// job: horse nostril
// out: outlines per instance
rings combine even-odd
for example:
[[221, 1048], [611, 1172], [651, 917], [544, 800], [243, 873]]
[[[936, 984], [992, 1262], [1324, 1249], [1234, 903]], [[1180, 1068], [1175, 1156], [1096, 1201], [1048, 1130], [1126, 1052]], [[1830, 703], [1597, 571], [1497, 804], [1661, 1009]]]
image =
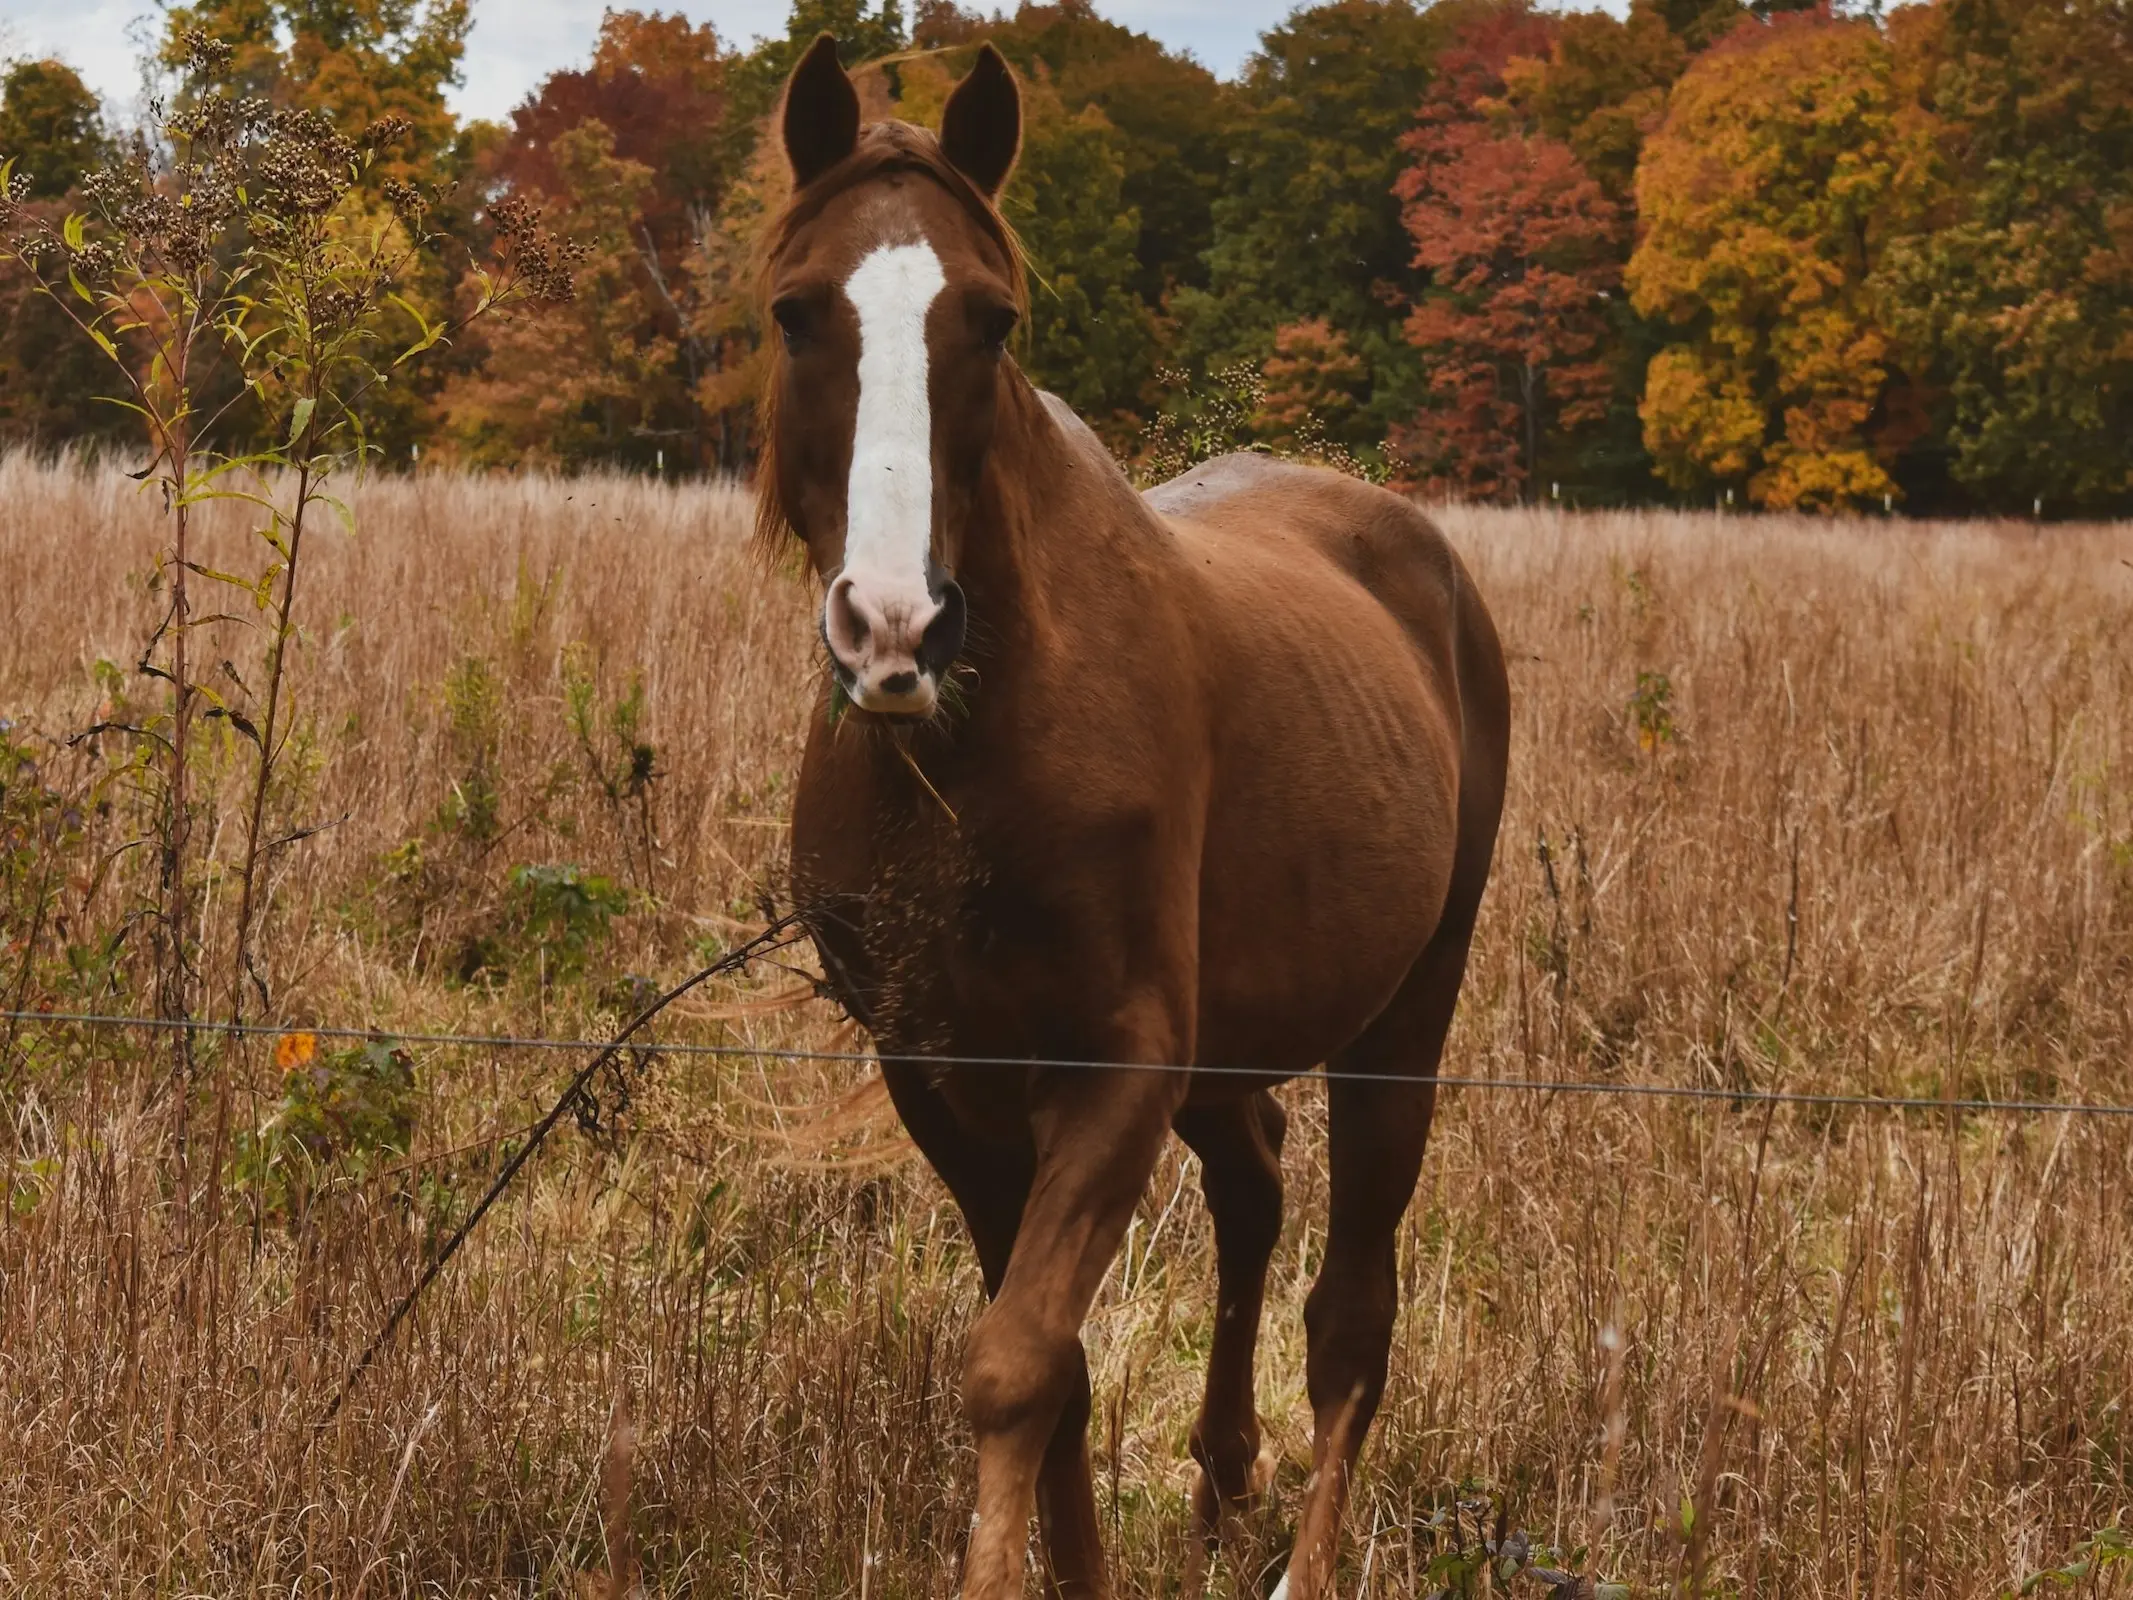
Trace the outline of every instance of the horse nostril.
[[833, 655], [850, 665], [865, 654], [872, 631], [863, 607], [857, 601], [853, 584], [848, 577], [840, 577], [830, 588], [824, 622], [825, 637]]
[[951, 580], [944, 582], [937, 597], [939, 609], [924, 630], [917, 652], [918, 665], [939, 679], [943, 678], [963, 650], [967, 625], [967, 607], [961, 587]]
[[906, 670], [888, 675], [882, 681], [880, 686], [883, 692], [896, 695], [904, 695], [913, 693], [917, 690], [919, 682], [918, 673]]

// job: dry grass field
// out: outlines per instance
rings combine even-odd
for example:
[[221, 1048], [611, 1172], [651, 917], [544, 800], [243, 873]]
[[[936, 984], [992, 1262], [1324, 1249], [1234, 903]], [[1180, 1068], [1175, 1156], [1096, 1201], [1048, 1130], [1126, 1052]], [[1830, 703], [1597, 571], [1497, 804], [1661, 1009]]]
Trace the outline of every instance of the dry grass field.
[[[321, 1047], [395, 1129], [362, 1147], [349, 1116], [300, 1150], [270, 1139], [316, 1112], [298, 1044], [205, 1042], [195, 1129], [227, 1117], [226, 1172], [175, 1163], [167, 1047], [136, 1035], [0, 1024], [0, 1593], [23, 1594], [601, 1594], [615, 1565], [656, 1594], [909, 1598], [951, 1593], [972, 1482], [954, 1391], [978, 1276], [946, 1195], [866, 1103], [822, 1126], [858, 1065], [663, 1054], [604, 1085], [597, 1131], [565, 1122], [330, 1424], [319, 1418], [348, 1361], [580, 1057], [498, 1047], [411, 1045], [412, 1082]], [[1511, 802], [1447, 1070], [1463, 1076], [2133, 1103], [2133, 531], [1452, 510], [1443, 517], [1501, 621], [1517, 700]], [[1405, 1306], [1390, 1389], [1355, 1499], [1343, 1595], [1425, 1596], [1465, 1499], [1637, 1594], [1998, 1597], [2128, 1516], [2133, 1487], [2133, 1119], [1869, 1111], [1464, 1088], [1446, 1093], [1402, 1252]], [[280, 831], [331, 824], [276, 853], [268, 950], [274, 1022], [569, 1037], [601, 1034], [630, 1009], [632, 975], [671, 982], [761, 924], [808, 705], [813, 636], [799, 584], [752, 564], [737, 490], [437, 476], [375, 480], [306, 559], [295, 753], [273, 804]], [[0, 709], [49, 790], [78, 796], [117, 752], [55, 742], [154, 693], [130, 668], [158, 606], [147, 581], [159, 510], [120, 475], [0, 461]], [[1187, 1440], [1211, 1323], [1212, 1243], [1189, 1161], [1173, 1148], [1090, 1321], [1099, 1491], [1124, 1596], [1178, 1592]], [[0, 930], [0, 981], [43, 1008], [148, 1008], [137, 944], [106, 946], [144, 890], [137, 810], [120, 790], [63, 845], [7, 841], [0, 912], [49, 887], [50, 916]], [[1263, 1545], [1270, 1559], [1297, 1505], [1308, 1444], [1301, 1309], [1324, 1230], [1321, 1093], [1291, 1086], [1290, 1218], [1268, 1298], [1259, 1399], [1283, 1463]], [[661, 1039], [850, 1050], [856, 1043], [796, 972], [772, 968], [692, 997]], [[227, 892], [242, 744], [222, 722], [203, 727], [208, 900]], [[1261, 1595], [1268, 1573], [1248, 1559], [1215, 1568], [1214, 1591]], [[634, 742], [656, 752], [649, 785], [620, 782]], [[2133, 1593], [2125, 1566], [2074, 1592]], [[208, 660], [253, 648], [227, 623]]]

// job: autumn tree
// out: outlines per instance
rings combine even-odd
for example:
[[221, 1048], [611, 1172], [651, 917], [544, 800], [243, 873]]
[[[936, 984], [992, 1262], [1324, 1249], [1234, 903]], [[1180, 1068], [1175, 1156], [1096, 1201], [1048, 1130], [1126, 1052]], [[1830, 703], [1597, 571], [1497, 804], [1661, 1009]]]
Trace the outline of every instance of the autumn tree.
[[1601, 346], [1609, 330], [1607, 298], [1621, 278], [1616, 245], [1626, 221], [1566, 145], [1542, 135], [1459, 122], [1425, 135], [1422, 158], [1401, 180], [1417, 264], [1432, 273], [1431, 288], [1406, 321], [1406, 337], [1424, 355], [1431, 404], [1397, 437], [1416, 470], [1437, 488], [1490, 498], [1529, 497], [1541, 473], [1544, 445], [1599, 419], [1607, 410], [1612, 375]]
[[[182, 76], [187, 95], [217, 87], [262, 96], [277, 106], [316, 108], [332, 115], [336, 125], [360, 129], [389, 116], [405, 120], [409, 131], [365, 178], [373, 189], [387, 181], [448, 182], [464, 173], [459, 125], [446, 100], [446, 91], [457, 84], [471, 21], [470, 0], [202, 0], [168, 10], [160, 50], [162, 65]], [[209, 82], [185, 51], [183, 40], [194, 29], [233, 45], [233, 55]]]
[[464, 461], [502, 467], [535, 461], [568, 467], [621, 458], [650, 462], [655, 419], [683, 398], [674, 338], [663, 331], [645, 284], [643, 258], [633, 235], [655, 183], [650, 167], [616, 154], [614, 133], [598, 120], [586, 120], [556, 137], [549, 149], [557, 191], [545, 197], [544, 221], [591, 251], [576, 273], [576, 298], [547, 317], [499, 317], [491, 328], [479, 368], [455, 377], [442, 401], [449, 445]]
[[1564, 143], [1613, 200], [1628, 202], [1644, 139], [1663, 119], [1669, 90], [1687, 66], [1691, 47], [1670, 26], [1658, 0], [1633, 0], [1625, 19], [1601, 11], [1573, 12], [1554, 19], [1545, 51], [1507, 60], [1502, 71], [1504, 101], [1539, 133]]
[[1506, 7], [1479, 17], [1444, 54], [1417, 127], [1402, 142], [1414, 161], [1395, 181], [1416, 265], [1429, 283], [1405, 322], [1404, 334], [1424, 360], [1428, 403], [1394, 435], [1417, 480], [1441, 491], [1492, 498], [1526, 494], [1539, 476], [1544, 445], [1605, 415], [1611, 375], [1601, 347], [1608, 331], [1607, 298], [1620, 281], [1618, 242], [1626, 232], [1625, 217], [1564, 141], [1516, 124], [1501, 103], [1507, 64], [1546, 53], [1549, 22], [1519, 7]]
[[1349, 421], [1363, 400], [1367, 370], [1340, 330], [1321, 317], [1285, 324], [1274, 336], [1273, 351], [1260, 368], [1264, 386], [1252, 424], [1255, 434], [1278, 451], [1309, 455], [1347, 434]]
[[1874, 314], [1871, 284], [1887, 245], [1919, 205], [1919, 129], [1901, 105], [1890, 42], [1871, 24], [1806, 14], [1744, 24], [1693, 64], [1672, 91], [1666, 120], [1646, 144], [1635, 185], [1642, 236], [1626, 277], [1638, 311], [1670, 324], [1670, 341], [1649, 365], [1642, 411], [1645, 441], [1660, 474], [1679, 490], [1702, 493], [1737, 483], [1759, 506], [1834, 509], [1893, 494], [1892, 441], [1879, 437], [1879, 415], [1892, 379], [1891, 342]]
[[513, 110], [509, 137], [487, 163], [491, 175], [518, 190], [548, 195], [564, 188], [554, 152], [556, 140], [585, 121], [598, 121], [610, 131], [616, 156], [644, 166], [653, 179], [640, 220], [657, 241], [663, 260], [672, 265], [693, 236], [690, 215], [716, 206], [728, 174], [721, 155], [720, 126], [726, 113], [728, 56], [711, 24], [693, 24], [682, 14], [610, 10], [605, 12], [589, 66], [550, 73], [535, 93]]
[[2133, 506], [2133, 13], [2105, 0], [1952, 0], [1896, 13], [1890, 29], [1902, 76], [1930, 121], [1936, 200], [1925, 226], [1892, 242], [1876, 269], [1877, 302], [1893, 340], [1923, 374], [1929, 435], [1908, 478], [1926, 497], [2002, 509], [2125, 515]]
[[[159, 64], [176, 78], [176, 103], [181, 107], [217, 91], [260, 97], [276, 108], [321, 111], [337, 126], [358, 131], [393, 117], [407, 133], [386, 149], [338, 204], [343, 214], [378, 229], [395, 227], [386, 184], [419, 185], [429, 202], [436, 231], [397, 277], [394, 292], [413, 311], [390, 317], [389, 337], [408, 343], [473, 300], [466, 250], [442, 241], [482, 238], [475, 216], [480, 198], [471, 183], [476, 133], [460, 125], [445, 96], [458, 80], [471, 18], [470, 0], [200, 0], [165, 13]], [[403, 462], [434, 425], [437, 393], [470, 352], [456, 344], [368, 389], [359, 403], [367, 438], [390, 459]], [[230, 54], [208, 63], [188, 52], [184, 41], [193, 29], [231, 45]], [[268, 428], [266, 410], [239, 404], [226, 415], [232, 434]], [[203, 394], [220, 395], [219, 384], [237, 382], [232, 366], [200, 377]]]
[[[647, 385], [622, 434], [612, 432], [618, 399], [609, 385], [593, 384], [580, 397], [600, 392], [601, 427], [573, 427], [557, 445], [564, 460], [590, 449], [655, 466], [670, 455], [679, 470], [735, 466], [720, 418], [704, 411], [701, 390], [729, 361], [726, 341], [706, 327], [693, 270], [717, 218], [729, 177], [723, 122], [729, 107], [727, 79], [733, 63], [712, 28], [673, 14], [607, 11], [588, 67], [553, 72], [512, 114], [510, 133], [482, 163], [488, 181], [602, 228], [599, 290], [579, 311], [600, 320], [604, 331], [579, 353], [606, 352], [637, 374], [650, 351], [670, 355], [677, 367]], [[483, 386], [485, 430], [507, 413], [537, 416], [558, 402], [554, 394], [526, 396], [524, 406], [506, 405], [494, 376]], [[592, 210], [584, 185], [603, 172], [619, 181], [635, 207], [625, 216], [604, 196]], [[468, 412], [463, 394], [455, 403], [463, 439]], [[617, 320], [631, 317], [639, 324], [625, 336]]]

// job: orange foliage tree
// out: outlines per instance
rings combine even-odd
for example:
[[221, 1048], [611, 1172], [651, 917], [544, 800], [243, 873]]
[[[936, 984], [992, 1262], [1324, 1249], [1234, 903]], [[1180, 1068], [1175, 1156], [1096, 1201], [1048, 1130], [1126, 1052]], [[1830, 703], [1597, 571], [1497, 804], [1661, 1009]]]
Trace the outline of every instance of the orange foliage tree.
[[565, 463], [600, 458], [690, 470], [741, 465], [729, 434], [703, 405], [705, 388], [729, 363], [728, 341], [705, 315], [696, 263], [710, 242], [727, 185], [723, 131], [730, 60], [710, 25], [695, 25], [682, 16], [624, 10], [606, 12], [589, 66], [553, 73], [512, 115], [511, 130], [482, 163], [488, 183], [546, 207], [550, 220], [593, 247], [577, 301], [562, 319], [546, 319], [537, 330], [501, 326], [491, 332], [482, 364], [453, 385], [447, 406], [453, 443], [476, 461], [504, 461], [532, 454]]
[[479, 365], [451, 382], [442, 401], [448, 445], [460, 458], [477, 465], [506, 466], [532, 461], [568, 466], [594, 460], [652, 456], [655, 421], [683, 400], [674, 339], [662, 330], [635, 232], [655, 186], [650, 168], [616, 154], [613, 132], [597, 120], [583, 121], [557, 137], [550, 147], [557, 192], [545, 196], [547, 225], [588, 247], [573, 301], [550, 316], [495, 318]]
[[1252, 424], [1257, 435], [1277, 448], [1306, 454], [1323, 453], [1346, 433], [1348, 423], [1363, 399], [1368, 367], [1350, 345], [1344, 333], [1325, 318], [1310, 318], [1282, 326], [1274, 336], [1274, 353], [1261, 365], [1264, 386]]

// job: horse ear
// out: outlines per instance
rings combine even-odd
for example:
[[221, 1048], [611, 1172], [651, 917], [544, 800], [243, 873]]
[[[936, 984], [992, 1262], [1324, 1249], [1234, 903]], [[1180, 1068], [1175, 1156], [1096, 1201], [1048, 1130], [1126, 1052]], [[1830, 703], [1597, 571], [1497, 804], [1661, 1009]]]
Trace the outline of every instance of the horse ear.
[[787, 85], [782, 116], [782, 136], [796, 188], [803, 188], [851, 153], [856, 145], [860, 124], [860, 106], [857, 92], [839, 63], [835, 36], [823, 31], [795, 67]]
[[1020, 96], [1013, 74], [997, 49], [989, 42], [981, 46], [974, 66], [949, 97], [942, 116], [940, 141], [944, 156], [988, 197], [996, 197], [1013, 168], [1018, 153], [1021, 134]]

